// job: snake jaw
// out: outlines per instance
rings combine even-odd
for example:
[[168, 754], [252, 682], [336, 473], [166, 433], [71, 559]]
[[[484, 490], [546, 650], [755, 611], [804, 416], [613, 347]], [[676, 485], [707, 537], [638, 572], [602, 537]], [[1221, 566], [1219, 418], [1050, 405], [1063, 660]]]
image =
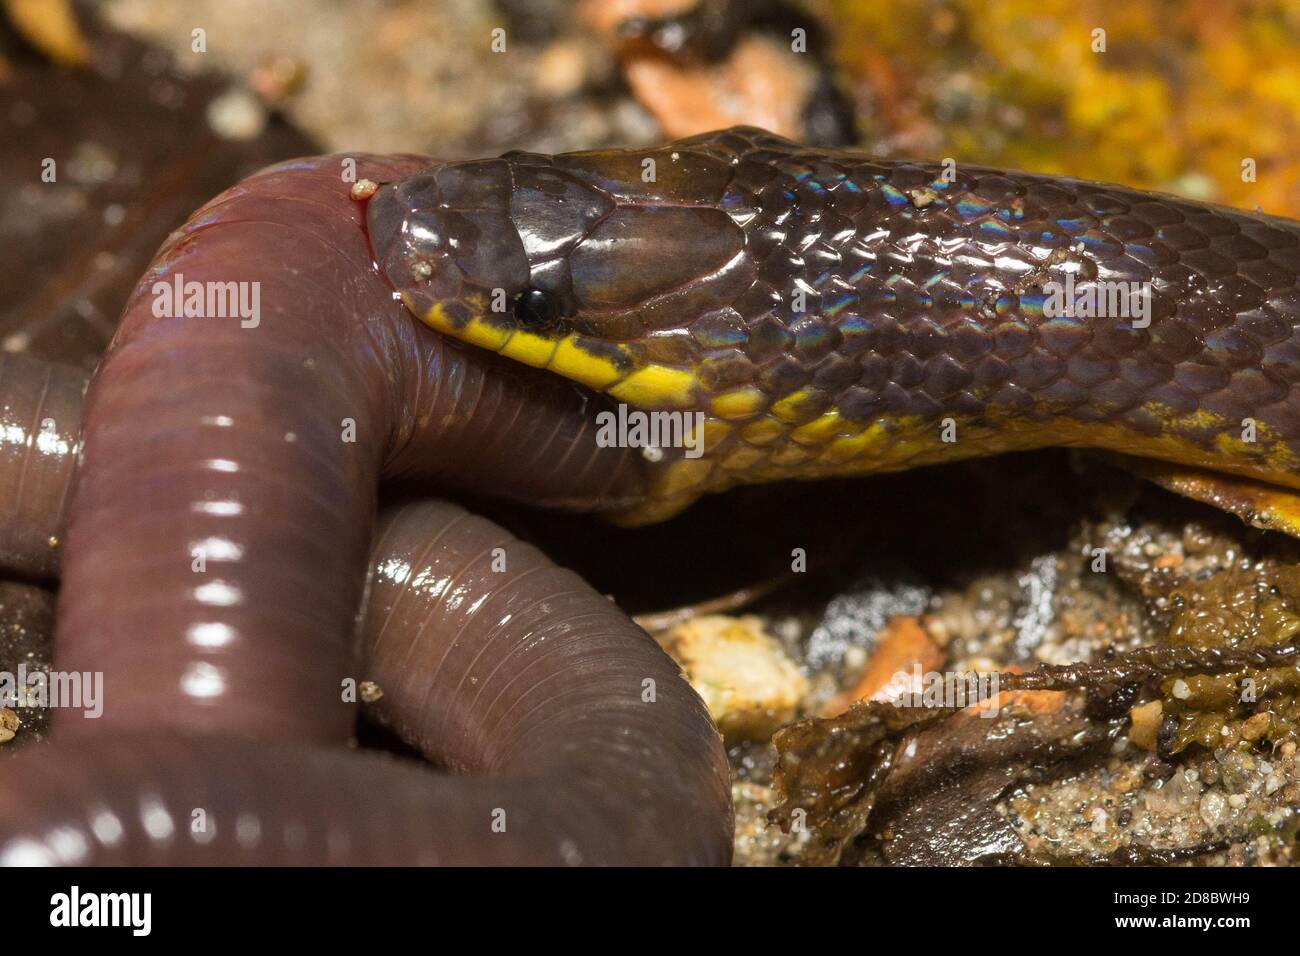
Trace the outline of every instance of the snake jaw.
[[631, 346], [599, 340], [575, 332], [553, 333], [532, 332], [508, 321], [498, 323], [487, 320], [485, 312], [471, 312], [467, 318], [458, 320], [440, 300], [427, 305], [423, 296], [407, 291], [401, 294], [406, 307], [427, 325], [440, 332], [536, 368], [548, 370], [642, 410], [691, 409], [697, 407], [699, 389], [697, 377], [692, 370], [638, 360]]

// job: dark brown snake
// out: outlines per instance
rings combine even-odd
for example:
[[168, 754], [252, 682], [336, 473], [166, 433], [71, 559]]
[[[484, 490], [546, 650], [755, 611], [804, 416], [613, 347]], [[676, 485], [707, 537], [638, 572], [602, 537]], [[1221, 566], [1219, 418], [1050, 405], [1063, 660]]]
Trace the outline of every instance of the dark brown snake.
[[[480, 491], [643, 522], [675, 513], [700, 494], [743, 482], [865, 473], [1046, 445], [1087, 445], [1161, 461], [1159, 479], [1265, 525], [1292, 530], [1291, 491], [1300, 485], [1300, 223], [1120, 187], [970, 167], [890, 162], [799, 146], [754, 129], [733, 129], [650, 149], [438, 163], [417, 157], [355, 157], [358, 175], [383, 185], [370, 199], [352, 199], [343, 156], [302, 160], [263, 171], [207, 204], [167, 242], [135, 293], [86, 397], [78, 474], [63, 551], [56, 652], [58, 669], [104, 673], [106, 710], [98, 721], [59, 711], [54, 744], [9, 763], [0, 779], [0, 859], [12, 862], [725, 862], [731, 849], [726, 760], [706, 712], [662, 652], [605, 600], [489, 524], [446, 504], [417, 504], [374, 527], [380, 480]], [[0, 491], [17, 504], [0, 547], [9, 567], [49, 574], [76, 443], [77, 381], [10, 360], [4, 371], [27, 389], [6, 393]], [[347, 677], [373, 677], [386, 691], [383, 717], [439, 765], [484, 775], [461, 781], [344, 748], [356, 711], [338, 692]], [[260, 323], [158, 308], [158, 285], [182, 282], [260, 284]], [[597, 417], [622, 403], [635, 412], [679, 412], [678, 448], [605, 441]], [[358, 642], [352, 641], [372, 538], [370, 589]]]

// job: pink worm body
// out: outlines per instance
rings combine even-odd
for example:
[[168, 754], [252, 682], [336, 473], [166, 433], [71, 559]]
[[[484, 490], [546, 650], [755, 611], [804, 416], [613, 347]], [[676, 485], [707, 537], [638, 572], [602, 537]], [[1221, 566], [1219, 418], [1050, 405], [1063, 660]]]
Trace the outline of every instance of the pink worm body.
[[[486, 492], [552, 506], [607, 508], [636, 498], [641, 483], [634, 451], [597, 447], [587, 397], [563, 382], [457, 347], [416, 325], [372, 264], [360, 204], [350, 199], [339, 158], [323, 157], [267, 169], [215, 199], [169, 239], [135, 292], [86, 399], [79, 475], [64, 549], [55, 667], [104, 675], [103, 717], [58, 711], [55, 744], [20, 757], [0, 780], [0, 861], [85, 863], [724, 863], [730, 855], [731, 814], [722, 744], [701, 702], [656, 644], [603, 597], [494, 525], [441, 502], [411, 505], [386, 519], [370, 557], [371, 587], [359, 620], [379, 482], [388, 478]], [[457, 780], [387, 758], [346, 752], [356, 714], [341, 689], [358, 679], [373, 679], [386, 693], [378, 709], [400, 734], [441, 766], [486, 775]], [[257, 323], [158, 310], [155, 283], [254, 283], [261, 306]], [[51, 515], [48, 499], [14, 520], [26, 536], [11, 565], [48, 575]], [[358, 176], [390, 181], [428, 165], [422, 158], [358, 157]], [[34, 486], [54, 488], [71, 466]]]

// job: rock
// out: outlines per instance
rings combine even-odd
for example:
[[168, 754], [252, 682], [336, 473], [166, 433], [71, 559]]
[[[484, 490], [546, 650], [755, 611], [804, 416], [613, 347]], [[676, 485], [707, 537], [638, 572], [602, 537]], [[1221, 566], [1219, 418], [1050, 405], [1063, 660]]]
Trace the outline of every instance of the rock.
[[1211, 828], [1217, 828], [1226, 824], [1229, 817], [1228, 808], [1228, 801], [1219, 790], [1212, 790], [1205, 793], [1200, 802], [1199, 815], [1206, 825]]
[[227, 140], [248, 141], [257, 139], [265, 128], [269, 118], [265, 107], [254, 95], [243, 89], [233, 88], [208, 103], [207, 120], [212, 130], [219, 136]]
[[1196, 771], [1185, 770], [1174, 773], [1158, 790], [1150, 791], [1143, 796], [1149, 811], [1170, 815], [1179, 815], [1191, 807], [1199, 805], [1201, 794], [1201, 786]]
[[736, 817], [734, 866], [772, 866], [792, 863], [797, 859], [800, 847], [809, 837], [808, 831], [785, 834], [780, 828], [768, 825], [767, 812], [779, 802], [771, 788], [753, 783], [737, 782], [732, 785], [732, 799]]
[[765, 740], [795, 717], [800, 702], [810, 686], [802, 671], [785, 655], [779, 643], [764, 630], [762, 619], [753, 615], [737, 618], [721, 615], [697, 617], [668, 631], [658, 639], [663, 647], [682, 667], [690, 683], [702, 697], [727, 740]]
[[572, 96], [578, 93], [587, 81], [589, 73], [588, 46], [581, 38], [565, 38], [553, 42], [542, 51], [538, 59], [536, 71], [536, 81], [539, 91], [549, 97], [560, 98]]
[[1271, 726], [1272, 718], [1268, 712], [1262, 712], [1253, 715], [1243, 723], [1240, 732], [1243, 739], [1249, 741], [1257, 740], [1266, 734]]
[[[905, 615], [921, 615], [933, 596], [932, 591], [904, 567], [887, 564], [865, 568], [856, 575], [846, 588], [828, 603], [821, 620], [808, 638], [807, 657], [810, 666], [818, 668], [844, 660], [852, 648], [870, 649], [891, 619]], [[926, 625], [931, 637], [941, 646], [945, 645], [950, 635], [938, 632], [943, 626], [941, 622]]]
[[717, 64], [679, 65], [659, 55], [632, 57], [624, 63], [624, 78], [638, 100], [655, 116], [667, 136], [674, 138], [748, 122], [785, 136], [802, 137], [801, 113], [817, 83], [816, 72], [807, 60], [780, 43], [753, 34], [741, 39], [724, 59]]
[[1158, 733], [1162, 720], [1163, 705], [1161, 700], [1155, 700], [1133, 707], [1130, 712], [1131, 724], [1128, 737], [1137, 746], [1152, 752], [1156, 750]]
[[[1009, 713], [1020, 718], [1026, 718], [1055, 713], [1061, 709], [1066, 700], [1067, 694], [1063, 691], [1039, 690], [1000, 692], [980, 709], [1007, 708]], [[1021, 674], [1025, 672], [1023, 668], [1015, 664], [1008, 664], [1003, 669], [1006, 673]], [[973, 708], [966, 708], [969, 713]]]
[[904, 691], [917, 692], [918, 676], [938, 669], [944, 663], [944, 654], [913, 615], [892, 618], [881, 635], [854, 688], [827, 701], [824, 713], [828, 717], [841, 713], [858, 700], [892, 700]]
[[19, 719], [16, 713], [12, 710], [8, 708], [0, 708], [0, 744], [7, 743], [14, 738], [20, 725]]

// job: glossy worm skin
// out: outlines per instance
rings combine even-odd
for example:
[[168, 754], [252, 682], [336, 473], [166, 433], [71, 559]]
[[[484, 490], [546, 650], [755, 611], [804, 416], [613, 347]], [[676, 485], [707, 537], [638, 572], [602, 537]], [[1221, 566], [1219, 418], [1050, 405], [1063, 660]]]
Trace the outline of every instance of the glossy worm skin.
[[[497, 159], [438, 166], [385, 187], [371, 202], [369, 219], [379, 261], [414, 313], [439, 330], [528, 364], [560, 373], [642, 409], [700, 412], [706, 453], [694, 459], [668, 449], [653, 471], [648, 500], [623, 517], [646, 521], [678, 511], [701, 493], [745, 482], [881, 471], [1008, 450], [1061, 444], [1095, 446], [1300, 488], [1300, 223], [1116, 186], [974, 167], [881, 161], [854, 153], [807, 148], [753, 128], [737, 128], [647, 149], [543, 156], [516, 152]], [[1126, 290], [1149, 296], [1149, 307], [1111, 297]]]
[[[117, 698], [93, 730], [153, 728], [161, 720], [181, 728], [321, 743], [345, 740], [355, 717], [337, 690], [352, 668], [351, 642], [380, 475], [511, 495], [542, 503], [600, 505], [629, 493], [639, 479], [631, 453], [597, 448], [583, 395], [545, 377], [515, 375], [416, 327], [372, 267], [359, 204], [350, 199], [338, 157], [272, 167], [202, 208], [163, 248], [131, 300], [86, 397], [82, 462], [67, 535], [56, 637], [61, 668], [105, 673], [106, 694]], [[188, 283], [259, 283], [261, 323], [248, 328], [237, 318], [157, 316], [155, 286], [179, 277]], [[395, 177], [418, 164], [361, 159], [358, 175]], [[149, 686], [148, 694], [130, 694], [127, 683]], [[70, 720], [61, 731], [79, 733], [82, 721]]]
[[47, 364], [21, 355], [0, 352], [0, 501], [7, 503], [0, 520], [0, 572], [49, 580], [57, 573], [59, 554], [72, 481], [80, 451], [79, 438], [82, 399], [88, 377], [77, 369]]
[[[83, 450], [64, 555], [55, 655], [58, 670], [104, 674], [103, 716], [57, 710], [53, 748], [21, 757], [0, 780], [0, 843], [11, 862], [534, 862], [721, 863], [729, 858], [731, 815], [721, 741], [705, 710], [666, 655], [608, 602], [495, 528], [455, 512], [410, 513], [387, 534], [368, 608], [386, 608], [383, 621], [362, 630], [384, 646], [365, 662], [394, 687], [387, 704], [395, 724], [442, 764], [503, 774], [504, 781], [453, 781], [346, 752], [356, 708], [341, 699], [344, 678], [362, 678], [354, 641], [380, 476], [485, 491], [558, 506], [605, 507], [635, 499], [641, 480], [636, 452], [596, 446], [588, 397], [553, 377], [524, 374], [416, 326], [373, 266], [359, 204], [351, 199], [339, 156], [272, 167], [216, 198], [169, 239], [135, 293], [85, 400]], [[238, 318], [186, 317], [157, 307], [156, 283], [259, 282], [261, 322], [244, 328]], [[395, 179], [428, 162], [358, 157], [360, 176]], [[191, 828], [196, 808], [217, 824], [197, 840]], [[505, 835], [491, 829], [497, 808], [505, 810]], [[505, 572], [484, 566], [503, 547]]]
[[[384, 689], [377, 716], [441, 767], [480, 775], [456, 779], [381, 755], [284, 743], [268, 731], [260, 741], [160, 730], [90, 735], [42, 748], [7, 764], [0, 780], [0, 864], [441, 864], [446, 865], [721, 864], [730, 856], [731, 821], [725, 759], [706, 710], [667, 656], [607, 599], [495, 525], [448, 503], [424, 501], [387, 511], [376, 536], [357, 671]], [[495, 548], [507, 557], [507, 571], [493, 570]], [[642, 699], [646, 680], [655, 683], [655, 703]]]

